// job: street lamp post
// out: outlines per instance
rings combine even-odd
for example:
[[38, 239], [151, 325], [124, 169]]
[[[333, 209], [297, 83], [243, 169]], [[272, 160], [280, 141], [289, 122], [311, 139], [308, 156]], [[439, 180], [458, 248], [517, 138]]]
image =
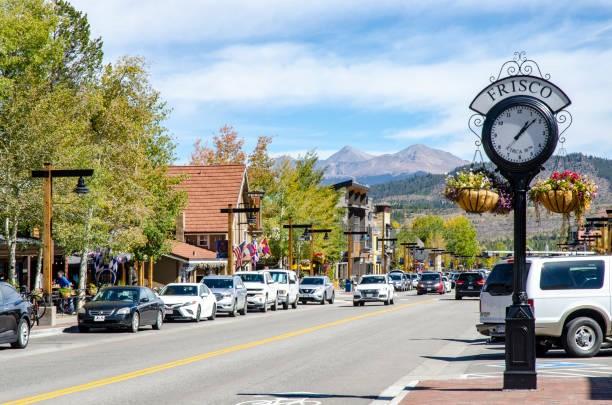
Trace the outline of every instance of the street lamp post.
[[52, 201], [53, 189], [53, 178], [60, 177], [78, 177], [77, 185], [73, 191], [78, 195], [83, 195], [88, 193], [89, 191], [84, 182], [84, 177], [90, 177], [94, 173], [93, 169], [54, 169], [51, 163], [44, 163], [44, 170], [33, 170], [30, 177], [37, 178], [43, 178], [43, 281], [43, 291], [48, 294], [49, 304], [51, 304], [52, 280], [52, 266], [54, 254], [54, 249], [52, 237], [52, 221], [53, 205]]
[[226, 274], [233, 274], [233, 215], [237, 213], [257, 213], [261, 210], [259, 207], [254, 207], [234, 208], [232, 204], [228, 204], [228, 208], [224, 208], [220, 209], [221, 213], [228, 213], [228, 234], [227, 263]]
[[289, 236], [288, 245], [288, 269], [291, 270], [292, 263], [293, 259], [293, 228], [302, 229], [307, 229], [312, 227], [312, 224], [292, 224], [292, 218], [288, 218], [288, 224], [284, 224], [283, 227], [284, 229], [288, 229]]
[[311, 249], [310, 261], [311, 269], [311, 275], [314, 275], [314, 269], [313, 265], [314, 261], [314, 234], [320, 233], [324, 233], [324, 240], [327, 240], [329, 237], [329, 233], [333, 231], [330, 229], [321, 229], [307, 228], [307, 230], [311, 237], [310, 239]]
[[386, 273], [387, 262], [386, 257], [386, 246], [385, 242], [393, 242], [397, 241], [397, 238], [379, 238], [376, 243], [381, 242], [382, 244], [383, 273]]
[[408, 253], [410, 251], [410, 253], [412, 249], [417, 246], [417, 243], [413, 242], [404, 242], [399, 244], [404, 247], [404, 271], [406, 272], [410, 271], [412, 266], [408, 264], [408, 259], [412, 260], [412, 255]]

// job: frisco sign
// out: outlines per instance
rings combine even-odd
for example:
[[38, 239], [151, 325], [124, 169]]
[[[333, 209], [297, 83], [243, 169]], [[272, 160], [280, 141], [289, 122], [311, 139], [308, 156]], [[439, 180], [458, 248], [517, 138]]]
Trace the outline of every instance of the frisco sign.
[[495, 104], [501, 101], [512, 96], [523, 95], [534, 97], [547, 105], [553, 113], [556, 113], [570, 104], [571, 102], [565, 93], [557, 86], [547, 80], [533, 76], [525, 75], [518, 75], [504, 78], [493, 83], [482, 90], [475, 98], [470, 105], [471, 109], [485, 116]]

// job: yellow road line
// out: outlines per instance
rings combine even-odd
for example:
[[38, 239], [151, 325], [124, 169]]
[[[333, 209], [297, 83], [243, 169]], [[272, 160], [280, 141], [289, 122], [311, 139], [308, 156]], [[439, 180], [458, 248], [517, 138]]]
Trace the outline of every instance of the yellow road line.
[[253, 348], [271, 343], [280, 341], [359, 320], [394, 312], [408, 307], [432, 302], [437, 300], [431, 299], [397, 306], [392, 308], [371, 312], [342, 319], [274, 336], [205, 353], [122, 374], [97, 380], [82, 384], [24, 398], [7, 402], [2, 405], [20, 405], [31, 404], [97, 388], [116, 383], [152, 374], [219, 356]]

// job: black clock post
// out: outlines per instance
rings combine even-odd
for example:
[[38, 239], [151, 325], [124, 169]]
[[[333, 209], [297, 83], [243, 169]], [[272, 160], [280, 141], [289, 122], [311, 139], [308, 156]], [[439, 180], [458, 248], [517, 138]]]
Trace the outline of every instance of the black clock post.
[[[475, 113], [468, 121], [469, 128], [478, 138], [477, 147], [482, 145], [488, 157], [498, 170], [511, 184], [513, 195], [514, 223], [514, 252], [512, 305], [506, 308], [504, 389], [537, 389], [535, 318], [534, 309], [530, 306], [526, 290], [527, 266], [526, 260], [527, 194], [531, 181], [542, 170], [542, 166], [552, 155], [559, 141], [560, 134], [558, 124], [564, 125], [561, 135], [571, 124], [571, 115], [565, 108], [572, 103], [563, 90], [550, 81], [550, 74], [542, 74], [537, 62], [527, 58], [525, 52], [515, 52], [514, 59], [503, 63], [498, 75], [490, 77], [490, 84], [483, 88], [469, 106]], [[482, 132], [477, 131], [482, 126]]]

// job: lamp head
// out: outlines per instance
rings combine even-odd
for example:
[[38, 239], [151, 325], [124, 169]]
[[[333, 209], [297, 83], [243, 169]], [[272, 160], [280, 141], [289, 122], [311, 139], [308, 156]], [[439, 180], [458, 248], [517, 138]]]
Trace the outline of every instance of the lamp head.
[[84, 178], [83, 176], [80, 176], [78, 180], [77, 184], [73, 191], [78, 195], [84, 195], [89, 193], [89, 190], [85, 183]]

